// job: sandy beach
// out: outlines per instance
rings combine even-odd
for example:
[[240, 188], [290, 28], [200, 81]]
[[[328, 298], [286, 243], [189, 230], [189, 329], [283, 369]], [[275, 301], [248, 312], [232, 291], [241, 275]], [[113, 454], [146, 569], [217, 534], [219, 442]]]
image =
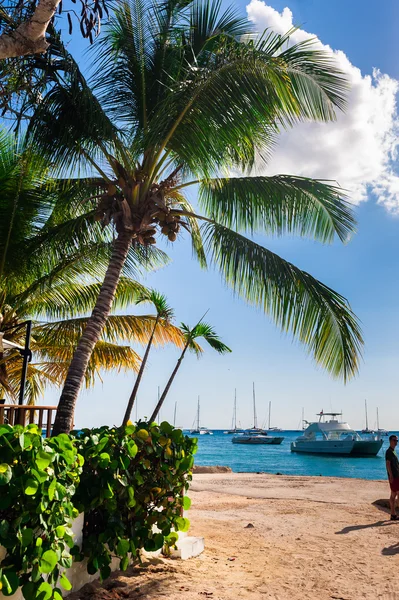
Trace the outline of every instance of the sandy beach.
[[399, 599], [399, 522], [389, 522], [389, 511], [372, 503], [388, 497], [388, 482], [320, 477], [298, 477], [258, 474], [195, 474], [189, 495], [193, 503], [188, 515], [191, 521], [190, 535], [205, 537], [205, 551], [201, 556], [186, 561], [158, 558], [144, 568], [135, 567], [125, 574], [116, 574], [102, 586], [96, 583], [72, 595], [76, 598], [88, 597], [117, 600], [121, 598], [148, 599], [158, 598], [196, 600], [207, 598], [214, 600], [258, 599], [289, 600], [312, 600]]

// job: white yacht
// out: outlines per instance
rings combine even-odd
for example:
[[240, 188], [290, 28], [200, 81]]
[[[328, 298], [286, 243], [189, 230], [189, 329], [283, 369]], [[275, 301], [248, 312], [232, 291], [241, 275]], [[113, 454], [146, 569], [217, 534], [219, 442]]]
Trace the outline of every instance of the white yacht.
[[[342, 416], [342, 413], [325, 413], [322, 411], [316, 415], [320, 417], [318, 422], [308, 423], [308, 427], [304, 431], [295, 441], [291, 443], [291, 451], [295, 452], [360, 456], [373, 456], [378, 453], [383, 443], [382, 439], [377, 435], [369, 435], [366, 440], [363, 438], [345, 422], [337, 420], [337, 417]], [[326, 420], [326, 416], [331, 418]]]

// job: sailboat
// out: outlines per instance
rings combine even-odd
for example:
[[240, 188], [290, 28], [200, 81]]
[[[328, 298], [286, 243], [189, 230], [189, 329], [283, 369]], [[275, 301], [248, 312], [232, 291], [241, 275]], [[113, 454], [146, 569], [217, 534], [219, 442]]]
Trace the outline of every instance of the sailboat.
[[385, 429], [379, 427], [379, 419], [378, 406], [376, 410], [377, 416], [377, 433], [381, 436], [388, 436], [390, 432]]
[[280, 432], [282, 431], [282, 429], [277, 427], [271, 427], [271, 401], [269, 401], [269, 405], [268, 420], [268, 427], [267, 431]]
[[254, 434], [262, 434], [266, 432], [263, 429], [258, 427], [257, 416], [256, 407], [255, 386], [253, 381], [253, 416], [254, 420], [253, 423], [254, 423], [253, 427], [248, 430], [245, 431], [245, 433]]
[[253, 428], [241, 434], [232, 436], [232, 442], [236, 444], [251, 444], [256, 445], [260, 444], [269, 445], [278, 445], [282, 443], [284, 437], [270, 436], [264, 431], [258, 427], [257, 422], [256, 405], [255, 396], [255, 387], [253, 382], [253, 402], [254, 420], [254, 424]]
[[363, 429], [361, 433], [366, 434], [374, 434], [375, 432], [368, 427], [368, 421], [367, 404], [367, 400], [365, 400], [365, 409], [366, 425], [365, 429]]
[[197, 412], [196, 423], [196, 427], [195, 427], [189, 432], [192, 434], [209, 435], [213, 435], [213, 432], [212, 432], [205, 427], [200, 427], [200, 397], [198, 396]]
[[239, 428], [237, 428], [237, 405], [236, 390], [235, 388], [234, 406], [233, 411], [232, 426], [231, 430], [225, 431], [224, 433], [228, 434], [232, 434], [243, 433], [244, 431], [243, 429]]

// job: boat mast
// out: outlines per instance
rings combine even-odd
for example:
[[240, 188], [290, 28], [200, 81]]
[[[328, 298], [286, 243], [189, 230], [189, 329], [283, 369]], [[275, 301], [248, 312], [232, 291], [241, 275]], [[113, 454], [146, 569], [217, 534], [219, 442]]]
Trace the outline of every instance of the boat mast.
[[377, 416], [377, 431], [379, 431], [379, 421], [378, 406], [376, 410]]
[[237, 428], [236, 410], [236, 387], [235, 389], [234, 406], [234, 414], [233, 429], [236, 430]]
[[301, 424], [301, 428], [303, 431], [305, 427], [304, 426], [304, 407], [302, 407], [302, 415]]
[[197, 416], [197, 428], [199, 431], [200, 425], [200, 396], [198, 396]]
[[177, 401], [175, 401], [174, 414], [173, 426], [175, 427], [176, 425], [176, 415]]
[[269, 401], [269, 405], [268, 422], [268, 428], [270, 431], [271, 419], [271, 401]]
[[255, 394], [255, 390], [254, 381], [253, 383], [253, 402], [254, 420], [254, 429], [257, 429], [257, 418], [256, 411]]
[[368, 422], [367, 407], [367, 401], [365, 398], [365, 408], [366, 424], [366, 430], [368, 430]]

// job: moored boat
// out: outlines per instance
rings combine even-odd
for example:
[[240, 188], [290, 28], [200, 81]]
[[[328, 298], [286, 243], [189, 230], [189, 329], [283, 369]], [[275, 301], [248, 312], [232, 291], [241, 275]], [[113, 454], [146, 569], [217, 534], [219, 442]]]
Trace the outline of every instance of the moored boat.
[[244, 432], [244, 434], [238, 435], [233, 436], [232, 442], [236, 444], [255, 444], [274, 445], [278, 445], [282, 443], [284, 437], [280, 436], [270, 436], [266, 434], [253, 434]]
[[196, 427], [193, 428], [190, 432], [190, 434], [209, 435], [213, 435], [213, 432], [211, 431], [207, 428], [206, 427], [200, 426], [200, 397], [198, 396], [197, 412], [196, 423]]
[[235, 434], [242, 433], [245, 431], [241, 428], [237, 428], [237, 407], [236, 388], [235, 390], [234, 405], [233, 409], [232, 428], [229, 430], [223, 432], [226, 434]]
[[247, 430], [242, 434], [234, 435], [231, 441], [236, 444], [253, 444], [278, 445], [282, 443], [284, 437], [278, 436], [271, 436], [267, 434], [267, 432], [262, 429], [258, 428], [257, 423], [256, 405], [255, 396], [255, 387], [253, 382], [253, 402], [254, 424], [254, 428]]
[[[291, 451], [296, 452], [324, 454], [360, 456], [375, 456], [379, 451], [384, 441], [377, 435], [368, 435], [367, 439], [363, 438], [345, 422], [340, 421], [335, 417], [342, 416], [342, 413], [324, 413], [322, 410], [318, 415], [320, 421], [310, 423], [301, 436], [291, 443]], [[326, 421], [324, 417], [332, 417]]]

